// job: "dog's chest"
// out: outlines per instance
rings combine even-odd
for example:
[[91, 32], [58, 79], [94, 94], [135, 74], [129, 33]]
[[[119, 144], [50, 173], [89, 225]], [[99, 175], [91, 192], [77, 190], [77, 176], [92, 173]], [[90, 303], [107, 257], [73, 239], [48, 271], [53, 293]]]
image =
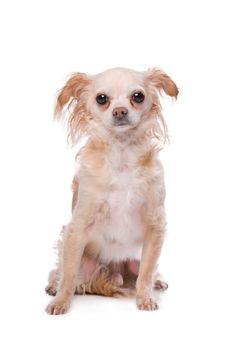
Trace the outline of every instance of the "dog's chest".
[[136, 157], [132, 153], [126, 152], [121, 152], [111, 158], [108, 163], [109, 182], [105, 196], [105, 201], [107, 204], [109, 209], [108, 216], [105, 223], [101, 237], [102, 243], [102, 256], [103, 260], [108, 261], [114, 260], [117, 261], [127, 259], [138, 259], [140, 258], [143, 235], [143, 228], [141, 216], [141, 207], [145, 200], [144, 192], [145, 184], [139, 170]]

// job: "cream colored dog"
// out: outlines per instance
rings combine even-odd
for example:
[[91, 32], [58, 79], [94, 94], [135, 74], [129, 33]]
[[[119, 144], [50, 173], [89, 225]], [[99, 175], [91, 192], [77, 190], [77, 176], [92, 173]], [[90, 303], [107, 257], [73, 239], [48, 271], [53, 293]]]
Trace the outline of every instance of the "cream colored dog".
[[56, 118], [67, 118], [70, 141], [75, 145], [81, 135], [88, 135], [87, 142], [77, 155], [77, 170], [74, 177], [73, 185], [72, 217], [69, 224], [62, 229], [62, 239], [58, 243], [59, 259], [56, 269], [51, 271], [46, 291], [56, 297], [47, 307], [47, 313], [55, 315], [68, 311], [74, 293], [89, 293], [113, 296], [129, 295], [132, 286], [136, 287], [136, 303], [140, 310], [154, 310], [158, 307], [156, 302], [152, 297], [152, 288], [167, 289], [167, 284], [159, 279], [157, 269], [158, 261], [163, 243], [166, 223], [164, 208], [165, 191], [164, 186], [163, 169], [158, 157], [159, 152], [167, 138], [167, 127], [162, 115], [159, 94], [162, 90], [171, 97], [177, 97], [178, 89], [170, 77], [160, 70], [154, 68], [144, 73], [122, 68], [115, 68], [93, 76], [80, 73], [74, 74], [67, 82], [58, 96], [56, 112]]

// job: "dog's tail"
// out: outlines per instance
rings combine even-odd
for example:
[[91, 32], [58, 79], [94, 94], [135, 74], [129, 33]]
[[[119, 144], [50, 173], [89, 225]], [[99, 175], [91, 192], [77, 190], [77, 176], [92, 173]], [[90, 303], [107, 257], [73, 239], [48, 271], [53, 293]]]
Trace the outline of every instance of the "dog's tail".
[[93, 294], [119, 298], [124, 297], [130, 297], [135, 295], [135, 291], [129, 288], [122, 288], [114, 284], [111, 279], [111, 275], [110, 271], [106, 266], [102, 265], [98, 267], [98, 268], [95, 272], [90, 280], [86, 283], [78, 284], [76, 288], [76, 294]]

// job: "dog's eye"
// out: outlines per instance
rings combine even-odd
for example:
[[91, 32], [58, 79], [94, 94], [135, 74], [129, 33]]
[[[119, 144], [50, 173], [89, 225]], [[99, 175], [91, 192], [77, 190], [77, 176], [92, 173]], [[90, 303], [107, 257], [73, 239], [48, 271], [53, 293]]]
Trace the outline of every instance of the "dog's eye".
[[132, 100], [137, 103], [142, 103], [144, 101], [145, 97], [143, 93], [141, 92], [135, 92], [132, 96]]
[[96, 100], [98, 104], [103, 105], [107, 103], [108, 101], [108, 97], [104, 94], [99, 94], [101, 95], [97, 95]]

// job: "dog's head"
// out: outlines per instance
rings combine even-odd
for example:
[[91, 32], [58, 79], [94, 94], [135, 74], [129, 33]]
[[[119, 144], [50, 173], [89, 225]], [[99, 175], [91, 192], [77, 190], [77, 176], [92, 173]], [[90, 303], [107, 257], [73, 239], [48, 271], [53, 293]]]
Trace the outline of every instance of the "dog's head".
[[166, 125], [161, 113], [161, 107], [159, 101], [159, 94], [162, 90], [168, 95], [172, 97], [177, 97], [178, 90], [175, 84], [168, 75], [158, 69], [154, 69], [144, 72], [139, 72], [123, 68], [114, 68], [99, 74], [92, 76], [81, 73], [74, 74], [67, 82], [61, 91], [58, 97], [56, 111], [56, 115], [61, 116], [65, 115], [64, 111], [68, 111], [69, 136], [74, 144], [79, 134], [93, 130], [98, 133], [98, 130], [103, 130], [108, 133], [117, 134], [128, 132], [132, 132], [138, 129], [146, 131], [146, 128], [153, 128], [156, 133], [166, 137]]

